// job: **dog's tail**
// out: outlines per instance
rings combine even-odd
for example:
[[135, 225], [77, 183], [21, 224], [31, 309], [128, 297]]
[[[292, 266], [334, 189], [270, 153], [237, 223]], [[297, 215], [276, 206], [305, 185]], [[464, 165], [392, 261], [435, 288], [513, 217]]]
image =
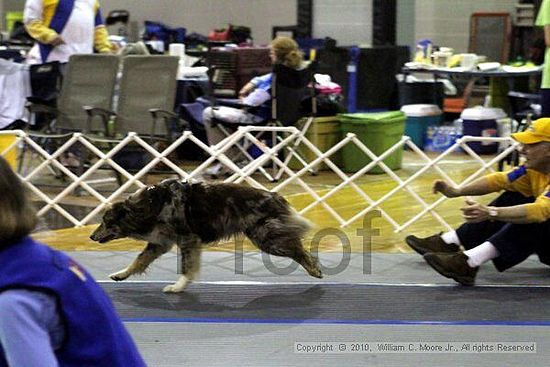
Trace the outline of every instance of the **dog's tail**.
[[298, 235], [300, 237], [304, 237], [306, 233], [315, 226], [308, 220], [300, 215], [290, 204], [285, 198], [280, 195], [276, 193], [272, 193], [273, 197], [280, 206], [280, 208], [285, 214], [283, 215], [286, 229], [289, 233], [293, 233]]
[[300, 237], [304, 237], [307, 232], [313, 228], [313, 224], [308, 220], [300, 215], [293, 209], [288, 216], [286, 222], [287, 226], [289, 227], [288, 230], [293, 232], [299, 234]]

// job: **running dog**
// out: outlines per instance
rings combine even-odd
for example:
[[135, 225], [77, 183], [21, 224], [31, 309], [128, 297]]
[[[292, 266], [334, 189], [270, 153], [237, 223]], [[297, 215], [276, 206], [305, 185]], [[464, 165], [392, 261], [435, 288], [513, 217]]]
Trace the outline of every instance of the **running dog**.
[[122, 281], [134, 274], [142, 274], [153, 261], [168, 251], [175, 245], [179, 247], [181, 254], [181, 276], [175, 283], [164, 287], [163, 292], [182, 292], [199, 270], [202, 245], [215, 242], [236, 234], [244, 234], [261, 250], [269, 254], [291, 258], [300, 264], [312, 277], [323, 278], [318, 262], [303, 246], [301, 240], [310, 227], [309, 223], [295, 212], [284, 198], [278, 194], [259, 189], [231, 184], [186, 183], [175, 179], [171, 179], [138, 191], [123, 202], [113, 204], [105, 213], [99, 226], [90, 236], [92, 240], [103, 243], [119, 238], [128, 237], [148, 242], [145, 248], [129, 266], [122, 270], [110, 275], [111, 280]]

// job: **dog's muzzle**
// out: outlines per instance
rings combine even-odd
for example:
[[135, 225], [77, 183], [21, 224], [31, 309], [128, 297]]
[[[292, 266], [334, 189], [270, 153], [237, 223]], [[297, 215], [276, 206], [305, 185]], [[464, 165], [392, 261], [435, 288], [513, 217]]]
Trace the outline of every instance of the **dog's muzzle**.
[[102, 237], [93, 236], [90, 236], [90, 238], [94, 241], [101, 243], [105, 243], [110, 241], [116, 238], [116, 236], [112, 235], [108, 236]]
[[97, 242], [101, 243], [105, 243], [110, 241], [116, 238], [116, 234], [108, 233], [103, 229], [103, 225], [101, 225], [90, 235], [90, 239]]

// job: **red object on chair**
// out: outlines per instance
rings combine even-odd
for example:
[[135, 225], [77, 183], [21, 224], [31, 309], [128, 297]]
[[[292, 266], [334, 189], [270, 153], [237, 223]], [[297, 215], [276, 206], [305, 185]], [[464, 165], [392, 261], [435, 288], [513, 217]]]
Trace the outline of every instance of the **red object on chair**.
[[443, 112], [446, 113], [457, 113], [457, 114], [461, 113], [464, 109], [468, 107], [469, 101], [477, 78], [471, 78], [468, 82], [464, 89], [463, 94], [461, 97], [444, 98], [443, 105]]
[[467, 100], [465, 97], [458, 97], [454, 98], [445, 98], [444, 101], [443, 111], [449, 113], [461, 113], [467, 106], [468, 105]]

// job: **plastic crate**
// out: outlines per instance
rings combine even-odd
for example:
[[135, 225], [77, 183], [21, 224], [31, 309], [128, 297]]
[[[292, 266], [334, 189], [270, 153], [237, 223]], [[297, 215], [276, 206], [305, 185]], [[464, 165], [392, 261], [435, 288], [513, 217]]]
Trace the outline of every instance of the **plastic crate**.
[[[325, 152], [336, 144], [341, 141], [341, 132], [340, 121], [337, 116], [330, 116], [326, 117], [320, 117], [314, 118], [310, 126], [305, 135], [307, 139], [317, 147], [321, 152]], [[297, 147], [297, 152], [306, 162], [310, 162], [318, 157], [308, 148], [302, 145]], [[339, 167], [342, 165], [341, 150], [339, 150], [328, 158]], [[304, 167], [296, 158], [292, 158], [289, 163], [289, 167], [294, 170], [298, 170]], [[330, 168], [323, 162], [317, 166], [318, 170], [327, 170]], [[297, 127], [301, 128], [307, 119], [303, 118], [297, 123]]]
[[215, 70], [215, 76], [213, 79], [213, 93], [219, 96], [234, 97], [238, 96], [239, 90], [251, 79], [256, 76], [268, 73], [272, 70], [271, 60], [269, 54], [269, 48], [264, 47], [230, 48], [225, 47], [221, 48], [215, 48], [210, 51], [208, 55], [208, 62]]
[[[400, 141], [405, 129], [405, 114], [399, 111], [388, 111], [390, 112], [372, 113], [340, 114], [340, 119], [342, 126], [342, 133], [344, 136], [348, 133], [354, 133], [360, 141], [376, 155], [380, 155]], [[353, 143], [347, 143], [342, 150], [343, 169], [348, 172], [357, 172], [372, 161], [372, 160]], [[395, 170], [401, 168], [403, 151], [402, 146], [383, 160], [383, 161], [390, 169]], [[385, 172], [379, 166], [375, 166], [366, 173], [373, 173], [377, 174]]]
[[[6, 151], [12, 145], [16, 140], [16, 135], [10, 134], [0, 134], [0, 153], [15, 171], [17, 164], [17, 145], [13, 146], [10, 150]], [[5, 152], [6, 150], [5, 154], [3, 155], [1, 154]]]

